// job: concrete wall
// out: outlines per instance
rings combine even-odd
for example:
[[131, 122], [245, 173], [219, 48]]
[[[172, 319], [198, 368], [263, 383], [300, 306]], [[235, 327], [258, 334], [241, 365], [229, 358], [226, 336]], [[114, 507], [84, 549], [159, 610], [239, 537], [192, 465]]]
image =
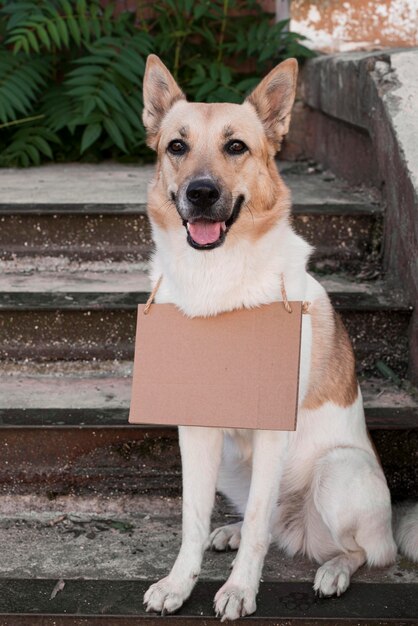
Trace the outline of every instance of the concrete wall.
[[318, 160], [355, 184], [375, 185], [381, 192], [386, 209], [383, 248], [383, 260], [389, 285], [395, 290], [401, 290], [415, 308], [410, 331], [410, 377], [418, 385], [418, 110], [418, 49], [389, 51], [382, 53], [350, 53], [318, 57], [309, 61], [303, 71], [302, 92], [299, 126], [305, 129], [303, 149], [300, 133], [294, 133], [290, 147], [295, 153], [295, 147]]
[[310, 39], [309, 46], [315, 49], [327, 52], [358, 50], [373, 50], [389, 47], [408, 47], [418, 45], [418, 0], [291, 0], [291, 29], [304, 35]]

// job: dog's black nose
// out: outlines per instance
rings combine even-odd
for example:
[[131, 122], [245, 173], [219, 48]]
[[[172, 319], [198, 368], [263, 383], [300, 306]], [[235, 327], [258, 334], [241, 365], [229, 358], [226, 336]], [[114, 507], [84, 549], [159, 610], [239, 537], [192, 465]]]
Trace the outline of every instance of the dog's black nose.
[[214, 204], [220, 198], [220, 191], [216, 185], [209, 179], [198, 179], [189, 183], [186, 192], [187, 199], [194, 205], [201, 208], [208, 208]]

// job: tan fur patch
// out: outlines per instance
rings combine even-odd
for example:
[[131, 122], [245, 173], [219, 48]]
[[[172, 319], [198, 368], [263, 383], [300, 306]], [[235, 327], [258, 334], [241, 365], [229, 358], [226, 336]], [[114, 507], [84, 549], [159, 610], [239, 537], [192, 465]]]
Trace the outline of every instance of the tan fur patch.
[[311, 305], [309, 311], [312, 323], [312, 346], [311, 373], [308, 391], [302, 406], [303, 409], [317, 409], [326, 402], [331, 402], [342, 407], [351, 406], [358, 396], [358, 390], [355, 369], [355, 361], [353, 351], [349, 337], [340, 317], [334, 310], [327, 296], [323, 295]]

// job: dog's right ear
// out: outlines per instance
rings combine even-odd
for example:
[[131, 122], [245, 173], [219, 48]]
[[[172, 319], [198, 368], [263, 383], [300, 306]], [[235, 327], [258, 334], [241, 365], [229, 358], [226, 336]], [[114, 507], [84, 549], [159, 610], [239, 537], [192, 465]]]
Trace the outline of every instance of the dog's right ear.
[[162, 120], [165, 115], [175, 102], [186, 98], [169, 71], [159, 58], [156, 55], [150, 54], [147, 60], [143, 84], [143, 98], [144, 102], [143, 117], [143, 122], [147, 132], [147, 144], [154, 149], [156, 148], [158, 134]]

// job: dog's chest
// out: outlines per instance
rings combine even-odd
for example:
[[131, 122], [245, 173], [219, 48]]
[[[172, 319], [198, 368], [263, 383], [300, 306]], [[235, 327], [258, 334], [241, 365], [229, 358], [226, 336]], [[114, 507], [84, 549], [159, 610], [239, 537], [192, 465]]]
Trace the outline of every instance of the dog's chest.
[[289, 299], [304, 299], [306, 288], [305, 260], [308, 246], [288, 228], [286, 237], [276, 230], [258, 242], [243, 240], [217, 250], [204, 252], [185, 247], [184, 235], [182, 231], [167, 234], [154, 228], [154, 236], [156, 243], [156, 252], [153, 259], [151, 276], [154, 283], [162, 273], [163, 279], [156, 302], [173, 302], [188, 316], [208, 316], [243, 307], [251, 308], [277, 301], [282, 300], [281, 283], [282, 273], [286, 274], [287, 289]]

